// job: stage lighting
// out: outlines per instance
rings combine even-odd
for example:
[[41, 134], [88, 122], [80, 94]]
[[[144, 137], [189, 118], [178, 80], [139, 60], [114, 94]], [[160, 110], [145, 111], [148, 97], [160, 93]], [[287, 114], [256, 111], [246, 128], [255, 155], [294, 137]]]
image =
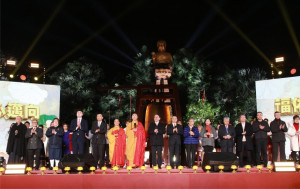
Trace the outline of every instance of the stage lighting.
[[53, 168], [54, 173], [52, 174], [57, 174], [58, 168], [59, 167], [53, 167]]
[[7, 164], [6, 167], [5, 174], [25, 174], [25, 172], [26, 164]]
[[34, 77], [34, 80], [37, 81], [38, 81], [38, 77]]
[[128, 174], [131, 174], [132, 167], [131, 166], [127, 166], [126, 170], [127, 169], [128, 170]]
[[84, 168], [80, 166], [77, 168], [78, 174], [82, 174], [83, 169]]
[[95, 174], [96, 167], [93, 166], [91, 167], [90, 168], [91, 173], [89, 174]]
[[297, 70], [294, 68], [290, 70], [290, 72], [293, 76], [295, 74]]
[[278, 75], [282, 75], [283, 72], [282, 71], [278, 71]]
[[275, 172], [296, 172], [295, 162], [293, 161], [288, 161], [284, 162], [274, 162]]
[[141, 166], [140, 170], [141, 169], [142, 170], [142, 174], [144, 174], [146, 169], [146, 167], [145, 166]]
[[14, 78], [14, 75], [12, 74], [9, 75], [10, 78]]
[[232, 165], [231, 167], [232, 171], [232, 173], [236, 173], [237, 167], [236, 165]]
[[7, 60], [7, 65], [14, 66], [16, 65], [16, 61], [14, 60]]
[[39, 63], [30, 63], [30, 68], [39, 68]]
[[275, 60], [276, 63], [280, 62], [284, 62], [284, 57], [276, 57]]
[[26, 80], [26, 76], [25, 75], [21, 75], [20, 78], [23, 82], [24, 81]]
[[32, 167], [28, 167], [26, 168], [27, 174], [27, 175], [31, 175]]

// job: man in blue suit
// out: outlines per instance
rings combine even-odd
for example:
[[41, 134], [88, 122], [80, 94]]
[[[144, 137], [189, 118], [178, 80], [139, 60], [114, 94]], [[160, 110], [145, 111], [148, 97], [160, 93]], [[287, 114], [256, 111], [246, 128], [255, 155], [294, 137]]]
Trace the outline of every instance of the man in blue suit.
[[89, 132], [88, 131], [88, 124], [87, 120], [83, 119], [82, 120], [83, 112], [79, 110], [78, 112], [77, 110], [77, 118], [72, 120], [70, 126], [70, 132], [73, 132], [72, 139], [72, 144], [73, 154], [82, 154], [84, 153], [85, 137], [85, 133]]

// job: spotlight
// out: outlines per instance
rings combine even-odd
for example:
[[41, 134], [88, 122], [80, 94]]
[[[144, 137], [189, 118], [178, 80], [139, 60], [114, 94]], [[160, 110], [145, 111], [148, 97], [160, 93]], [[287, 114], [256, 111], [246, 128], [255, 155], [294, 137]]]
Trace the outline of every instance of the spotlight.
[[275, 60], [275, 62], [284, 62], [284, 57], [276, 57]]
[[38, 81], [38, 77], [34, 77], [34, 80], [37, 81]]
[[9, 75], [10, 78], [14, 78], [14, 75], [12, 74]]
[[39, 63], [30, 63], [30, 68], [39, 68]]
[[293, 76], [295, 74], [297, 70], [294, 68], [290, 70], [290, 72]]
[[282, 75], [283, 72], [282, 71], [278, 71], [278, 75]]
[[7, 60], [7, 65], [14, 66], [16, 65], [16, 61], [14, 60]]
[[26, 76], [24, 75], [20, 75], [20, 79], [23, 81], [27, 80], [26, 79]]

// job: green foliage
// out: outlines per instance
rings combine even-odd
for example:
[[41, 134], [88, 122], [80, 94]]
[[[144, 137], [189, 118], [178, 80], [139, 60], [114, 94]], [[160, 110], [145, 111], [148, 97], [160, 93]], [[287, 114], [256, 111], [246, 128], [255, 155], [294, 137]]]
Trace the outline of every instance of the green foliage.
[[[125, 126], [125, 121], [130, 120], [130, 109], [132, 114], [135, 110], [136, 94], [136, 90], [110, 90], [103, 93], [99, 102], [99, 106], [102, 112], [108, 123], [110, 122], [112, 125], [113, 120], [117, 118], [120, 119], [121, 125]], [[127, 75], [126, 79], [127, 83], [132, 86], [136, 86], [140, 84], [154, 84], [154, 70], [152, 64], [152, 60], [150, 56], [150, 52], [148, 50], [146, 46], [143, 46], [140, 51], [135, 58], [135, 62], [132, 71]], [[130, 107], [130, 94], [132, 98], [131, 110]], [[121, 98], [121, 103], [119, 107], [119, 95]], [[115, 87], [120, 86], [116, 82]]]
[[220, 115], [218, 116], [222, 117], [226, 115], [231, 117], [232, 122], [237, 120], [240, 114], [247, 114], [248, 118], [252, 118], [255, 114], [256, 110], [256, 98], [255, 81], [265, 79], [266, 77], [266, 73], [258, 68], [252, 69], [246, 69], [232, 70], [226, 67], [223, 67], [222, 72], [226, 74], [220, 74], [211, 81], [211, 86], [208, 91], [208, 99], [214, 102], [216, 106], [220, 106], [221, 108]]
[[152, 58], [150, 57], [150, 53], [147, 48], [146, 46], [143, 46], [140, 51], [135, 58], [136, 61], [135, 62], [131, 73], [129, 73], [126, 79], [127, 79], [127, 82], [133, 86], [136, 86], [140, 84], [153, 84], [154, 82], [154, 69], [152, 65]]
[[187, 105], [187, 112], [185, 116], [185, 118], [186, 124], [190, 118], [193, 118], [195, 122], [195, 125], [203, 125], [205, 121], [206, 118], [210, 118], [213, 124], [216, 126], [217, 122], [218, 124], [217, 116], [216, 116], [220, 110], [220, 107], [214, 108], [212, 104], [208, 102], [203, 103], [202, 100], [198, 100], [196, 103], [192, 103]]
[[201, 92], [208, 87], [209, 83], [207, 81], [209, 80], [210, 76], [206, 74], [206, 70], [210, 68], [212, 62], [207, 61], [201, 57], [196, 56], [191, 52], [186, 49], [180, 49], [173, 57], [174, 61], [173, 62], [173, 70], [171, 82], [177, 83], [177, 84], [181, 91], [186, 96], [189, 103], [196, 102], [201, 96]]
[[77, 60], [66, 64], [65, 68], [60, 71], [53, 73], [50, 77], [55, 83], [61, 86], [61, 117], [65, 120], [69, 121], [75, 114], [76, 110], [82, 110], [89, 120], [93, 119], [91, 117], [96, 110], [95, 103], [97, 98], [96, 87], [102, 77], [103, 79], [103, 71], [98, 65], [88, 62], [85, 58], [81, 58]]
[[[125, 122], [130, 119], [129, 114], [130, 116], [130, 94], [132, 97], [132, 101], [131, 110], [132, 114], [135, 110], [135, 101], [136, 91], [134, 90], [109, 90], [111, 91], [106, 91], [101, 97], [99, 101], [98, 107], [100, 107], [102, 113], [107, 123], [113, 124], [113, 120], [115, 119], [119, 119], [122, 126], [125, 126]], [[119, 100], [119, 95], [121, 98], [121, 103]]]

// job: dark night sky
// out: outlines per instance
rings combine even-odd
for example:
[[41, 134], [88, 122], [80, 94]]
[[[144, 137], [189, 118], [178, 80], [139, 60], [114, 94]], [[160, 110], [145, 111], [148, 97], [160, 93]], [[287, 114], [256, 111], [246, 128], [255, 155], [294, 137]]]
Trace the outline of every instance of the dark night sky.
[[[140, 49], [142, 45], [147, 45], [151, 51], [156, 51], [156, 41], [164, 38], [167, 42], [167, 51], [173, 53], [183, 47], [188, 47], [202, 55], [208, 59], [220, 64], [226, 64], [232, 68], [249, 67], [260, 67], [265, 68], [269, 65], [242, 39], [216, 11], [204, 1], [199, 0], [191, 1], [181, 1], [177, 3], [173, 1], [124, 1], [108, 0], [104, 1], [94, 0], [67, 0], [62, 8], [39, 41], [24, 63], [31, 61], [38, 61], [48, 67], [71, 50], [98, 29], [104, 26], [112, 19], [119, 16], [124, 11], [129, 10], [117, 20], [115, 25], [111, 25], [101, 32], [98, 38], [94, 38], [88, 43], [66, 59], [53, 70], [60, 68], [68, 61], [84, 56], [91, 60], [100, 64], [108, 75], [119, 73], [121, 78], [128, 73], [133, 64], [130, 59], [134, 58], [136, 54], [135, 49]], [[286, 68], [296, 67], [300, 71], [300, 60], [276, 0], [212, 0], [226, 14], [230, 17], [233, 22], [256, 44], [269, 59], [274, 60], [275, 56], [282, 55], [286, 57]], [[1, 0], [1, 51], [20, 60], [47, 20], [60, 2], [59, 0]], [[288, 0], [285, 4], [296, 34], [300, 34], [300, 0]], [[194, 35], [194, 39], [190, 40], [197, 29], [199, 31], [199, 35]], [[120, 64], [117, 64], [107, 60], [111, 58]], [[129, 9], [132, 5], [136, 5], [136, 7]], [[116, 70], [110, 72], [112, 68]]]

